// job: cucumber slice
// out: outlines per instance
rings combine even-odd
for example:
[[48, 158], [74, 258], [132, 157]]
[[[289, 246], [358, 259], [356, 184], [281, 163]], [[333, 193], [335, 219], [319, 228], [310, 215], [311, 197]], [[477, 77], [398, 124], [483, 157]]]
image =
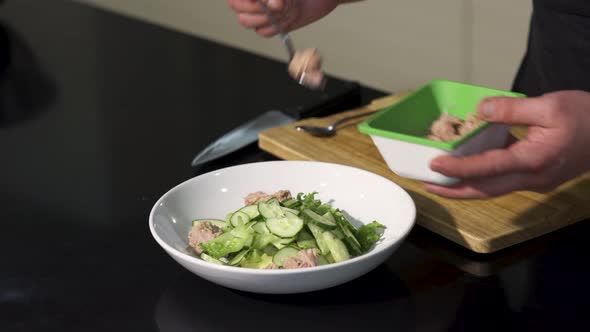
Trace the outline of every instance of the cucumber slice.
[[281, 209], [284, 213], [287, 212], [294, 213], [292, 214], [299, 215], [300, 213], [300, 211], [295, 209], [291, 209], [286, 207], [281, 207]]
[[326, 265], [331, 263], [322, 255], [318, 255], [318, 264], [321, 265]]
[[216, 219], [198, 219], [192, 221], [192, 225], [193, 227], [197, 225], [202, 222], [207, 222], [220, 228], [224, 230], [228, 227], [228, 225], [225, 221]]
[[265, 202], [267, 204], [279, 205], [279, 202], [277, 198], [276, 197], [272, 197]]
[[346, 226], [341, 223], [338, 223], [339, 227], [342, 232], [344, 236], [344, 240], [350, 250], [355, 256], [361, 254], [361, 246], [359, 242]]
[[298, 232], [302, 229], [304, 224], [302, 219], [295, 215], [289, 212], [285, 212], [285, 217], [279, 218], [272, 218], [267, 220], [266, 225], [270, 231], [272, 233], [280, 237], [287, 238], [296, 236]]
[[307, 224], [307, 226], [312, 233], [321, 252], [321, 254], [326, 255], [330, 253], [330, 250], [325, 241], [323, 235], [324, 230], [320, 227], [314, 224], [309, 223], [311, 224]]
[[281, 205], [288, 208], [293, 208], [299, 205], [298, 203], [299, 203], [297, 199], [292, 198], [281, 202]]
[[282, 249], [295, 241], [295, 237], [283, 238], [281, 238], [273, 234], [269, 234], [273, 237], [270, 243], [278, 249]]
[[241, 225], [234, 228], [229, 232], [232, 236], [242, 238], [245, 240], [254, 232], [249, 226], [245, 225]]
[[276, 238], [274, 242], [278, 242], [278, 243], [286, 245], [291, 243], [295, 241], [296, 238], [294, 237], [290, 237], [292, 238]]
[[308, 249], [317, 248], [317, 242], [314, 240], [302, 240], [304, 241], [299, 241], [297, 242], [297, 246], [302, 249]]
[[357, 230], [353, 224], [349, 221], [339, 209], [337, 209], [332, 214], [337, 223], [341, 228], [345, 228], [354, 236], [356, 236]]
[[238, 265], [250, 251], [249, 249], [245, 249], [247, 250], [243, 250], [235, 255], [229, 262], [228, 264], [234, 266]]
[[263, 250], [262, 248], [262, 252], [267, 255], [272, 257], [273, 256], [277, 253], [279, 249], [278, 249], [272, 245], [267, 245]]
[[271, 234], [271, 236], [274, 238], [271, 240], [271, 244], [276, 248], [280, 250], [281, 249], [287, 246], [297, 239], [295, 237], [287, 238], [281, 238]]
[[273, 257], [273, 263], [279, 267], [283, 266], [284, 261], [289, 258], [294, 257], [298, 254], [299, 250], [296, 249], [291, 247], [285, 247], [277, 252]]
[[297, 237], [297, 241], [312, 240], [314, 240], [314, 238], [312, 234], [305, 229], [304, 229], [298, 233]]
[[232, 253], [241, 251], [243, 248], [247, 237], [240, 237], [233, 234], [236, 229], [232, 230], [232, 231], [224, 233], [212, 240], [205, 243], [201, 243], [200, 245], [208, 255], [214, 258], [218, 259]]
[[259, 203], [258, 206], [259, 211], [262, 216], [266, 219], [284, 217], [284, 213], [279, 205], [263, 203]]
[[250, 220], [254, 219], [260, 215], [257, 204], [253, 205], [246, 206], [244, 207], [237, 211], [247, 214], [249, 216]]
[[340, 229], [336, 228], [330, 231], [337, 237], [337, 238], [342, 240], [343, 238], [344, 240], [345, 236], [344, 234]]
[[350, 255], [348, 250], [345, 244], [340, 240], [330, 231], [325, 231], [323, 235], [325, 241], [330, 250], [330, 254], [331, 254], [335, 262], [339, 262], [350, 259]]
[[265, 222], [258, 222], [252, 226], [252, 229], [259, 234], [269, 234], [270, 232], [267, 227]]
[[244, 246], [249, 248], [252, 247], [252, 246], [254, 242], [254, 238], [253, 234], [250, 234], [246, 239], [245, 244], [244, 242]]
[[336, 223], [316, 213], [309, 209], [304, 209], [301, 214], [304, 216], [309, 223], [313, 223], [326, 228], [334, 228], [336, 227]]
[[353, 256], [357, 256], [362, 253], [361, 249], [361, 245], [356, 236], [356, 230], [354, 227], [342, 213], [340, 210], [336, 210], [333, 215], [333, 217], [336, 221], [339, 228], [332, 230], [337, 237], [345, 242], [350, 252]]
[[336, 220], [332, 213], [328, 211], [324, 214], [321, 216], [329, 220], [334, 223], [336, 223]]
[[208, 262], [221, 265], [225, 265], [224, 264], [223, 262], [208, 255], [204, 253], [201, 253], [200, 258], [205, 261]]
[[261, 250], [262, 249], [269, 245], [272, 241], [276, 240], [275, 236], [269, 233], [267, 234], [257, 234], [257, 235], [253, 244], [253, 248]]
[[272, 242], [272, 245], [278, 250], [280, 250], [286, 247], [287, 247], [287, 245], [281, 244], [277, 242]]
[[277, 250], [280, 250], [288, 246], [285, 244], [281, 244], [281, 243], [277, 241], [274, 241], [270, 243], [274, 246]]
[[233, 226], [236, 227], [247, 224], [250, 220], [251, 219], [248, 214], [245, 213], [241, 211], [237, 211], [230, 217], [230, 221]]
[[307, 231], [305, 229], [300, 232], [299, 233], [297, 237], [297, 246], [302, 249], [306, 249], [317, 248], [317, 244], [312, 234], [311, 234]]
[[332, 264], [336, 262], [335, 261], [332, 255], [330, 254], [329, 254], [325, 256], [325, 258], [328, 262], [328, 263]]

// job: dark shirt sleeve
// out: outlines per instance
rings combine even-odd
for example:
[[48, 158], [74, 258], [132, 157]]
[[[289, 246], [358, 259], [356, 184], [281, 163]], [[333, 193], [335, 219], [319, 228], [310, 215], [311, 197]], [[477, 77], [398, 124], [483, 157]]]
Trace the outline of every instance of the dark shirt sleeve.
[[532, 96], [537, 96], [549, 92], [563, 90], [583, 90], [590, 91], [590, 0], [534, 0], [534, 10], [531, 19], [527, 50], [514, 82], [513, 90]]

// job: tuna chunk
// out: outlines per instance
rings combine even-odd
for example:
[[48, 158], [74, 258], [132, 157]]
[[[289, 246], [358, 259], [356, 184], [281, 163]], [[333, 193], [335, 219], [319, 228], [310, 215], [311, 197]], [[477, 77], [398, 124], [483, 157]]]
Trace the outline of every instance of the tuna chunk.
[[267, 194], [261, 191], [255, 192], [248, 195], [244, 198], [245, 205], [250, 205], [255, 204], [262, 201], [266, 201], [274, 197], [280, 202], [292, 198], [290, 191], [286, 190], [280, 190], [273, 194]]
[[462, 137], [463, 136], [467, 134], [479, 126], [483, 121], [477, 114], [472, 113], [467, 116], [464, 125], [460, 128], [459, 133]]
[[290, 192], [291, 191], [286, 190], [280, 190], [273, 194], [273, 196], [280, 202], [284, 201], [293, 197]]
[[449, 141], [459, 137], [459, 130], [462, 125], [462, 120], [449, 114], [443, 113], [438, 120], [433, 123], [431, 127], [431, 135], [432, 135], [442, 141]]
[[322, 57], [316, 49], [307, 49], [303, 51], [296, 51], [288, 67], [288, 71], [293, 78], [303, 84], [315, 88], [320, 87], [323, 83], [324, 79], [324, 75], [321, 69], [322, 63]]
[[296, 269], [301, 268], [314, 267], [318, 265], [318, 260], [317, 253], [315, 249], [308, 249], [306, 250], [302, 250], [298, 252], [297, 256], [286, 259], [283, 263], [283, 267], [286, 269]]
[[270, 264], [263, 269], [279, 269], [279, 267], [273, 263]]
[[466, 121], [449, 114], [444, 113], [432, 124], [428, 138], [437, 141], [449, 141], [457, 139], [467, 134], [481, 124], [482, 120], [475, 114], [468, 114]]
[[200, 246], [201, 243], [205, 243], [212, 240], [222, 234], [223, 232], [220, 228], [208, 222], [203, 221], [192, 228], [188, 236], [189, 244], [199, 255], [204, 251]]

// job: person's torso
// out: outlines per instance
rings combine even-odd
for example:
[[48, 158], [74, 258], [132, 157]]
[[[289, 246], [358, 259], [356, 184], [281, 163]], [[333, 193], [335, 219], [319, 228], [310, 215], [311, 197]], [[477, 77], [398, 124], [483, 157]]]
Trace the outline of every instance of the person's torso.
[[535, 7], [543, 6], [559, 12], [585, 16], [590, 16], [590, 0], [534, 0]]
[[512, 89], [532, 96], [560, 90], [583, 90], [590, 91], [590, 38], [590, 0], [533, 0], [534, 12], [532, 18], [526, 55]]

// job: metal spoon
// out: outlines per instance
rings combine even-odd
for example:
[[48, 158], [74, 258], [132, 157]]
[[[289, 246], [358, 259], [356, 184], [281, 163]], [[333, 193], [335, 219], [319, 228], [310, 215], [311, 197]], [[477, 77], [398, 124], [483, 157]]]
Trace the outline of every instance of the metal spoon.
[[[284, 31], [266, 4], [262, 0], [258, 0], [259, 5], [262, 7], [274, 28], [276, 29], [279, 35], [281, 40], [285, 47], [287, 51], [289, 63], [293, 60], [296, 52], [289, 34]], [[306, 84], [305, 73], [297, 80], [299, 84], [313, 90], [322, 90], [326, 87], [326, 82], [325, 77], [318, 87]]]
[[349, 120], [366, 116], [371, 115], [380, 111], [380, 110], [373, 111], [355, 115], [349, 116], [338, 120], [326, 127], [312, 126], [304, 125], [295, 127], [299, 131], [306, 132], [314, 136], [322, 137], [326, 137], [333, 136], [336, 132], [338, 125], [344, 122]]

